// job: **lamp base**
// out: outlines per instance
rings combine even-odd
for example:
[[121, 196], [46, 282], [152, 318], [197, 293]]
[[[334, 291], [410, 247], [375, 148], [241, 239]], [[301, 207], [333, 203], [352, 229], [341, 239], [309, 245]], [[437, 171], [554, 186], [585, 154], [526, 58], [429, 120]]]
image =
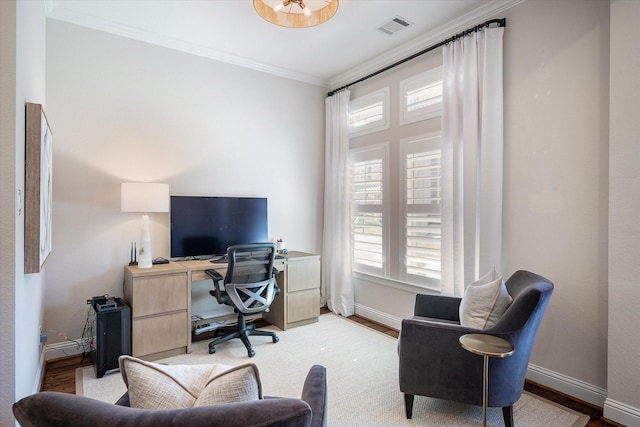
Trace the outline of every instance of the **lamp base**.
[[141, 242], [138, 254], [138, 268], [152, 268], [152, 259], [151, 246], [149, 224], [149, 217], [145, 213], [142, 217], [142, 225]]
[[144, 253], [142, 249], [141, 249], [138, 260], [138, 268], [151, 268], [153, 264], [150, 251], [145, 251]]

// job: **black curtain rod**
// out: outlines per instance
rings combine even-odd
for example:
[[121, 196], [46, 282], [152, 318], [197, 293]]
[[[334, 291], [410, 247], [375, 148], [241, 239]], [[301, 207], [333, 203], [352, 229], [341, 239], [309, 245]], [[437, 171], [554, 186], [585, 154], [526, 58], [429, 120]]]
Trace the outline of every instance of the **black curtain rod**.
[[465, 36], [478, 31], [493, 24], [497, 24], [498, 27], [506, 27], [506, 18], [501, 19], [497, 19], [489, 20], [484, 23], [474, 26], [451, 37], [410, 56], [385, 67], [357, 80], [328, 92], [327, 96], [329, 97], [351, 86], [375, 76], [415, 58]]

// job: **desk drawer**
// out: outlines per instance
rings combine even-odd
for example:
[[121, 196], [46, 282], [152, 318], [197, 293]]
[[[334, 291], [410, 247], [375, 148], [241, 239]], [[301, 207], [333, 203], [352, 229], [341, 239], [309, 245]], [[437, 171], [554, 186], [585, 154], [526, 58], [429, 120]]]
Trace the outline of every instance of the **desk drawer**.
[[318, 317], [320, 313], [320, 289], [311, 289], [311, 290], [296, 292], [287, 295], [287, 323], [292, 323], [304, 320]]
[[138, 357], [187, 346], [188, 330], [187, 315], [186, 311], [157, 316], [134, 320], [132, 327], [132, 348], [133, 356]]
[[135, 278], [131, 291], [131, 295], [132, 301], [128, 301], [132, 309], [132, 314], [133, 318], [180, 310], [187, 310], [188, 303], [187, 298], [187, 273], [180, 273], [163, 276], [152, 276]]
[[320, 285], [320, 262], [319, 258], [288, 262], [287, 269], [287, 292], [293, 292], [310, 289], [319, 289]]

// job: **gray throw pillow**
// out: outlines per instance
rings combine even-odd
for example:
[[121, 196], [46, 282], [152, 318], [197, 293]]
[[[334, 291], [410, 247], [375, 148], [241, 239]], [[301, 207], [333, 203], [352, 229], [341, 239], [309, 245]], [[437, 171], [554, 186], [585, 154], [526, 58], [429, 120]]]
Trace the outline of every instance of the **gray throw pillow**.
[[502, 279], [502, 275], [498, 278], [494, 268], [479, 280], [467, 286], [459, 308], [460, 322], [462, 326], [478, 329], [486, 329], [492, 327], [500, 318], [511, 304], [512, 300]]
[[235, 367], [219, 364], [195, 365], [167, 365], [148, 362], [129, 356], [120, 356], [119, 361], [121, 373], [124, 381], [127, 386], [131, 407], [146, 409], [174, 409], [262, 399], [262, 392], [258, 369], [255, 364], [247, 363]]

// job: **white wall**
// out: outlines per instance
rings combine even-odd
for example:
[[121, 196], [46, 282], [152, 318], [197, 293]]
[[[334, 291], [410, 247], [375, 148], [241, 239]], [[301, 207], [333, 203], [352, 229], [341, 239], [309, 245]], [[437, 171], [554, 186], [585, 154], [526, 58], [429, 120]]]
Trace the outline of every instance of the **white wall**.
[[[503, 261], [505, 278], [521, 268], [544, 275], [555, 283], [555, 291], [540, 329], [531, 360], [534, 368], [529, 375], [533, 380], [599, 405], [603, 405], [607, 383], [607, 262], [608, 124], [609, 4], [605, 1], [564, 0], [557, 2], [528, 1], [513, 7], [500, 16], [507, 18], [504, 40], [504, 92], [505, 96]], [[393, 326], [413, 310], [414, 296], [409, 292], [356, 281], [356, 312]]]
[[640, 224], [638, 220], [640, 209], [640, 170], [637, 163], [640, 158], [640, 122], [637, 115], [640, 110], [640, 32], [640, 3], [635, 0], [614, 0], [611, 4], [610, 144], [609, 149], [610, 170], [609, 199], [609, 306], [607, 399], [604, 408], [604, 416], [627, 426], [640, 426], [640, 336], [638, 329], [640, 314], [638, 307], [640, 300], [640, 263]]
[[0, 425], [11, 425], [15, 423], [11, 410], [11, 404], [20, 398], [38, 391], [43, 365], [39, 340], [39, 331], [43, 314], [43, 285], [45, 273], [24, 275], [24, 224], [23, 207], [17, 201], [16, 193], [19, 189], [24, 195], [25, 102], [45, 104], [45, 14], [44, 3], [40, 1], [19, 1], [15, 2], [2, 2], [2, 102], [2, 152], [2, 180], [2, 224], [0, 229], [2, 238], [2, 269], [0, 290], [1, 298], [0, 352], [2, 379], [0, 383]]
[[[167, 182], [173, 194], [262, 196], [268, 198], [270, 238], [285, 238], [288, 248], [319, 253], [321, 247], [324, 151], [324, 89], [62, 22], [49, 19], [47, 23], [47, 113], [54, 133], [53, 249], [47, 270], [45, 328], [65, 332], [69, 338], [80, 338], [87, 312], [86, 299], [96, 295], [122, 296], [123, 267], [129, 260], [129, 242], [139, 240], [140, 214], [120, 212], [120, 183], [130, 181]], [[153, 255], [169, 257], [169, 214], [151, 214]]]

